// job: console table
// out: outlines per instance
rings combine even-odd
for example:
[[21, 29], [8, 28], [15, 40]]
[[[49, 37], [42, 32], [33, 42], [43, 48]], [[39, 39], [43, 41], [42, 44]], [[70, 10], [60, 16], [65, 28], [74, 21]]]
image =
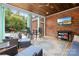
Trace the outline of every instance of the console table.
[[72, 41], [72, 31], [58, 31], [57, 36], [58, 34], [58, 39], [66, 40], [71, 41]]

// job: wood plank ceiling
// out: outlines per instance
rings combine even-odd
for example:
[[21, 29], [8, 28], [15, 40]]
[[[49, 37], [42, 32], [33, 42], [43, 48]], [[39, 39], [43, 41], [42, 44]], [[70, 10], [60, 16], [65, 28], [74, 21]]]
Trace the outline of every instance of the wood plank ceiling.
[[16, 7], [17, 7], [30, 11], [44, 16], [48, 16], [55, 13], [69, 9], [74, 7], [79, 6], [79, 4], [77, 3], [12, 3], [9, 5], [12, 5]]

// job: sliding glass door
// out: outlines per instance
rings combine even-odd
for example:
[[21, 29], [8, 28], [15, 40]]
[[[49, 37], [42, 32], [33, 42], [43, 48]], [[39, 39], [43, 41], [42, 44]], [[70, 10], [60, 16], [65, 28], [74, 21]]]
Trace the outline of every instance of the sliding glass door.
[[3, 4], [0, 4], [0, 43], [3, 41], [1, 40], [5, 38], [5, 12]]

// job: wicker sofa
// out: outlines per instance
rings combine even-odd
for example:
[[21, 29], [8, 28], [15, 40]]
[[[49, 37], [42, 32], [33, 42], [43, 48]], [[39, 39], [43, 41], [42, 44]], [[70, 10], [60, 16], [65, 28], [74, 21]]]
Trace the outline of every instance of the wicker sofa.
[[26, 48], [19, 52], [18, 51], [16, 44], [15, 46], [12, 46], [6, 47], [2, 50], [0, 50], [0, 55], [15, 56], [42, 56], [43, 54], [43, 50], [39, 47], [34, 46], [32, 45]]
[[28, 36], [22, 35], [22, 38], [20, 39], [19, 40], [18, 33], [6, 33], [5, 38], [3, 41], [5, 41], [3, 42], [9, 41], [11, 46], [16, 45], [20, 48], [22, 48], [27, 47], [31, 45], [31, 40], [28, 38], [26, 37]]

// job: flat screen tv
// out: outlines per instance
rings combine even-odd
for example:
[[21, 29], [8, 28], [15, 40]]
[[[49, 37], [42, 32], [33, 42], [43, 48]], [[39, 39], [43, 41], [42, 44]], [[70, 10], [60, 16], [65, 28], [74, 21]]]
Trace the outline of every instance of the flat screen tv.
[[71, 25], [72, 21], [71, 23], [72, 18], [70, 17], [65, 17], [57, 19], [58, 26], [59, 25]]

